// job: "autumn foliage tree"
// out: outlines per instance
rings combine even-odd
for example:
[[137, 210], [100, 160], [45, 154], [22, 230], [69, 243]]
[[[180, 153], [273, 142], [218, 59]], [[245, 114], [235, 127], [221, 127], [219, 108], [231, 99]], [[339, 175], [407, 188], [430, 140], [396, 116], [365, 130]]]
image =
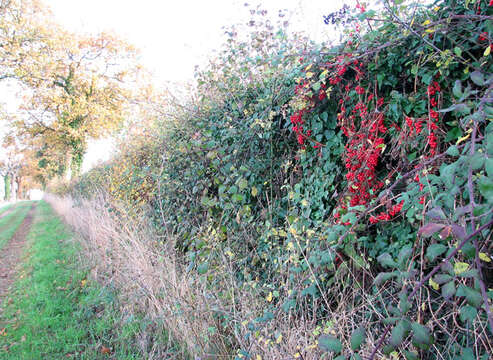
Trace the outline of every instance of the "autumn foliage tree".
[[37, 154], [41, 168], [52, 162], [53, 156], [58, 157], [55, 162], [58, 168], [54, 173], [67, 173], [69, 169], [75, 174], [79, 172], [87, 146], [88, 139], [105, 136], [118, 128], [123, 119], [131, 93], [129, 85], [139, 69], [136, 60], [136, 50], [111, 34], [103, 33], [96, 36], [80, 36], [67, 32], [54, 23], [49, 12], [36, 1], [23, 2], [14, 0], [2, 3], [1, 10], [3, 15], [0, 21], [0, 51], [2, 58], [0, 65], [0, 79], [13, 79], [26, 90], [22, 107], [22, 119], [15, 123], [18, 135], [29, 141], [36, 139], [35, 144], [39, 147]]

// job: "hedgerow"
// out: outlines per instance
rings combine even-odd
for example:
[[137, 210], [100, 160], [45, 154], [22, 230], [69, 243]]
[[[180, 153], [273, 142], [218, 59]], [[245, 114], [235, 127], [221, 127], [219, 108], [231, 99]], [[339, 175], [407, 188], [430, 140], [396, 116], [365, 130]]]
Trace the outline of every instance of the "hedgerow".
[[[226, 346], [240, 358], [254, 358], [259, 341], [265, 341], [264, 347], [280, 347], [279, 333], [269, 323], [285, 315], [292, 322], [308, 316], [319, 329], [313, 332], [313, 345], [287, 355], [299, 358], [315, 355], [357, 359], [382, 353], [408, 358], [487, 358], [492, 349], [491, 235], [493, 191], [493, 143], [492, 2], [444, 0], [425, 5], [418, 2], [384, 1], [380, 10], [368, 10], [362, 3], [325, 17], [326, 24], [339, 27], [345, 35], [339, 45], [318, 45], [270, 24], [264, 11], [257, 10], [249, 31], [231, 30], [223, 52], [205, 69], [198, 72], [195, 99], [177, 114], [180, 121], [161, 120], [162, 132], [140, 140], [104, 167], [92, 171], [72, 186], [72, 191], [88, 196], [94, 188], [106, 188], [113, 201], [123, 201], [129, 209], [145, 205], [158, 230], [177, 239], [175, 246], [184, 256], [188, 270], [207, 283], [212, 295], [230, 302], [236, 293], [253, 292], [263, 296], [263, 307], [246, 319], [233, 317], [234, 309], [219, 313], [216, 331], [228, 338]], [[344, 308], [353, 308], [354, 321], [338, 325], [326, 318], [341, 306], [341, 299], [352, 299]], [[235, 280], [232, 292], [224, 291], [227, 276], [220, 276], [227, 259]], [[245, 333], [244, 342], [231, 334]], [[362, 346], [369, 333], [374, 341]], [[271, 329], [269, 343], [263, 330]]]

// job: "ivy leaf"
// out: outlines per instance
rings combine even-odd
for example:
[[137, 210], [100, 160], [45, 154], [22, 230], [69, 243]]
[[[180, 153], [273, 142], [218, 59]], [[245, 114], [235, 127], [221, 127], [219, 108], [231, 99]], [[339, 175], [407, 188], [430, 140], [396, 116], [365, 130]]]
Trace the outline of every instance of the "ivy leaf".
[[336, 354], [339, 354], [342, 350], [342, 344], [340, 340], [332, 336], [328, 335], [321, 335], [318, 340], [318, 346], [324, 351], [328, 352], [332, 352]]
[[365, 340], [366, 334], [365, 328], [361, 326], [356, 329], [352, 333], [350, 342], [351, 344], [351, 349], [354, 351], [358, 350], [361, 345]]
[[427, 248], [426, 257], [431, 261], [433, 261], [439, 256], [446, 252], [447, 248], [445, 245], [441, 244], [432, 244]]

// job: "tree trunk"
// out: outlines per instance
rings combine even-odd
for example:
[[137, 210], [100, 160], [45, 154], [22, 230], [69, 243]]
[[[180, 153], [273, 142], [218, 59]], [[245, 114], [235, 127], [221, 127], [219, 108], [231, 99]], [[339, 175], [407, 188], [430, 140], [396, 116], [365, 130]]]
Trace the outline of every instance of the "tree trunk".
[[11, 184], [10, 187], [10, 201], [16, 201], [16, 194], [17, 196], [16, 189], [16, 176], [15, 174], [11, 174], [10, 179]]
[[24, 198], [22, 191], [23, 191], [22, 184], [22, 178], [21, 176], [17, 176], [16, 180], [17, 186], [17, 198], [18, 200]]
[[4, 200], [8, 201], [10, 198], [10, 184], [11, 186], [10, 178], [9, 174], [6, 174], [4, 177], [5, 192], [4, 193]]

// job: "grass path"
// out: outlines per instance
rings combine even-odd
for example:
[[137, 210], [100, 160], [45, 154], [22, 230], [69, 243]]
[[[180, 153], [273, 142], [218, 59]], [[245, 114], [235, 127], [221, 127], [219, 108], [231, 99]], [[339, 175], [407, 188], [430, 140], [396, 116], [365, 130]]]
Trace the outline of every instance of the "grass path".
[[0, 252], [2, 249], [12, 237], [15, 233], [24, 220], [32, 206], [33, 202], [29, 201], [30, 202], [21, 202], [17, 204], [10, 208], [0, 215]]
[[6, 211], [12, 207], [12, 204], [8, 204], [0, 206], [0, 217], [3, 216], [3, 215]]
[[37, 206], [31, 230], [27, 236], [26, 254], [19, 276], [7, 298], [0, 300], [0, 359], [68, 359], [140, 359], [139, 352], [135, 346], [137, 334], [145, 330], [146, 325], [134, 318], [125, 316], [119, 311], [116, 296], [110, 289], [101, 287], [87, 279], [87, 270], [80, 269], [79, 250], [70, 233], [48, 204], [42, 201]]

